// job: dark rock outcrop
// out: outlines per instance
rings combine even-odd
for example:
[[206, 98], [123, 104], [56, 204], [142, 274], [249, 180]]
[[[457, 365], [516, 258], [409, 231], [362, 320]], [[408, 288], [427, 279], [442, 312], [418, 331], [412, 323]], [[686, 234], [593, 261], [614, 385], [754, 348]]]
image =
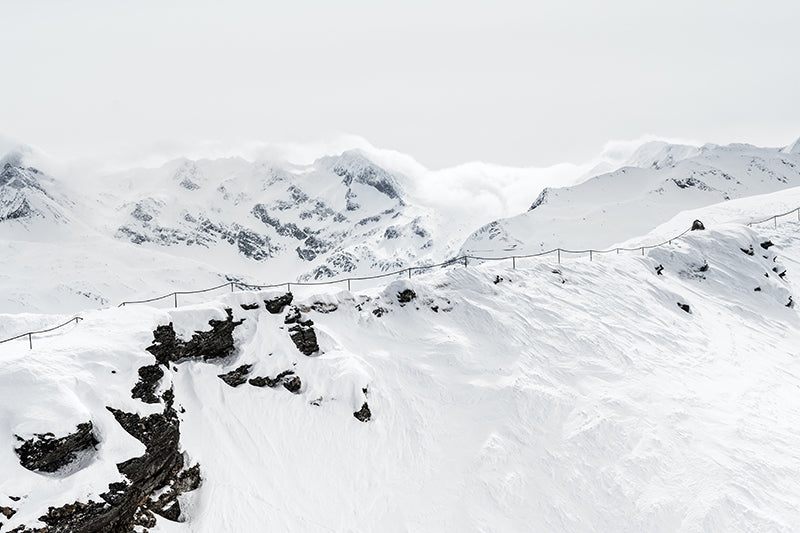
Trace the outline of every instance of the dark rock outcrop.
[[159, 403], [160, 399], [156, 394], [159, 383], [164, 374], [163, 370], [159, 364], [154, 364], [141, 367], [138, 371], [139, 377], [139, 381], [133, 388], [131, 392], [133, 398], [139, 399], [145, 403], [152, 404]]
[[250, 364], [245, 364], [228, 373], [218, 375], [225, 383], [232, 387], [236, 387], [245, 383], [252, 367]]
[[692, 225], [691, 229], [692, 231], [701, 230], [705, 230], [705, 227], [703, 223], [699, 220], [695, 220]]
[[254, 310], [259, 308], [260, 307], [258, 303], [255, 303], [251, 304], [240, 304], [240, 307], [244, 310]]
[[307, 321], [304, 323], [300, 323], [293, 326], [289, 329], [289, 333], [290, 337], [300, 352], [308, 356], [309, 356], [319, 351], [319, 347], [315, 331], [309, 324], [312, 321]]
[[284, 388], [293, 393], [297, 393], [301, 389], [302, 385], [300, 378], [296, 376], [293, 376], [284, 380], [283, 383]]
[[353, 413], [353, 416], [362, 422], [368, 422], [371, 418], [371, 412], [367, 402], [364, 402], [361, 408], [357, 411]]
[[752, 245], [750, 245], [749, 248], [740, 248], [741, 251], [746, 254], [750, 256], [752, 256], [754, 255], [754, 251]]
[[52, 433], [38, 434], [27, 440], [17, 437], [23, 444], [15, 450], [20, 460], [21, 465], [27, 469], [33, 471], [53, 473], [70, 464], [76, 459], [77, 453], [94, 448], [100, 443], [93, 434], [93, 425], [91, 421], [77, 425], [77, 431], [57, 439]]
[[679, 302], [677, 304], [679, 308], [686, 312], [687, 313], [691, 313], [690, 307], [688, 304], [684, 304]]
[[292, 305], [284, 318], [284, 324], [291, 324], [299, 322], [301, 318], [301, 314], [300, 310], [296, 307]]
[[155, 356], [158, 363], [166, 365], [170, 362], [175, 362], [186, 359], [198, 359], [207, 360], [227, 357], [234, 349], [233, 330], [244, 321], [243, 320], [233, 321], [232, 309], [226, 309], [227, 320], [209, 320], [209, 325], [213, 328], [208, 331], [196, 331], [189, 341], [184, 341], [176, 336], [172, 323], [166, 326], [158, 326], [154, 332], [154, 344], [145, 349]]
[[322, 314], [332, 313], [338, 309], [338, 305], [334, 303], [315, 302], [310, 305], [311, 309]]
[[771, 240], [768, 240], [759, 244], [764, 249], [766, 250], [775, 245], [771, 241]]
[[[14, 530], [18, 533], [131, 533], [137, 525], [146, 528], [156, 526], [154, 512], [172, 520], [177, 520], [180, 516], [178, 496], [199, 486], [199, 465], [183, 471], [184, 460], [179, 448], [179, 421], [173, 407], [173, 395], [169, 389], [163, 396], [165, 411], [144, 417], [112, 408], [107, 408], [126, 431], [146, 446], [144, 455], [120, 463], [116, 467], [128, 480], [109, 484], [108, 491], [100, 495], [102, 502], [89, 501], [85, 503], [78, 501], [58, 507], [50, 507], [46, 514], [38, 518], [48, 527], [32, 529], [23, 526]], [[155, 502], [150, 497], [157, 491], [164, 491]]]
[[286, 306], [290, 305], [293, 300], [293, 294], [289, 292], [285, 294], [265, 301], [265, 305], [268, 312], [272, 314], [280, 314]]
[[406, 289], [397, 293], [397, 299], [399, 303], [404, 304], [410, 302], [417, 297], [416, 292], [410, 289]]
[[266, 386], [272, 388], [291, 379], [295, 374], [293, 370], [285, 370], [277, 375], [274, 379], [267, 376], [263, 377], [256, 377], [249, 380], [249, 383], [253, 386], [260, 387], [264, 387]]

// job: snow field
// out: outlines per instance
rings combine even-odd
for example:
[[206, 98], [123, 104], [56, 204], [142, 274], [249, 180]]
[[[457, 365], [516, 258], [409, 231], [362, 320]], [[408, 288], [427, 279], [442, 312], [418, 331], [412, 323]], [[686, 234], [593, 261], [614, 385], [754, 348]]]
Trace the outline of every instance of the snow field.
[[[233, 293], [213, 302], [168, 311], [142, 306], [93, 312], [76, 328], [35, 341], [32, 352], [25, 342], [0, 344], [0, 440], [0, 497], [23, 496], [9, 525], [33, 522], [48, 507], [94, 497], [119, 477], [114, 464], [142, 452], [142, 446], [119, 427], [104, 405], [142, 413], [158, 409], [130, 398], [138, 367], [153, 362], [147, 351], [155, 325], [171, 322], [185, 339], [229, 308], [246, 321], [235, 331], [237, 352], [221, 363], [183, 362], [167, 373], [182, 412], [181, 441], [190, 463], [200, 462], [204, 481], [199, 491], [182, 496], [187, 523], [177, 524], [160, 519], [157, 531], [498, 531], [668, 531], [793, 530], [800, 521], [797, 440], [800, 414], [797, 311], [786, 306], [800, 261], [798, 224], [787, 223], [776, 230], [730, 225], [692, 233], [668, 247], [649, 251], [646, 256], [602, 256], [594, 261], [541, 259], [518, 261], [516, 270], [494, 263], [449, 269], [355, 293], [333, 289], [297, 295], [301, 307], [320, 301], [339, 306], [333, 313], [305, 312], [314, 322], [322, 353], [308, 358], [294, 348], [281, 315], [242, 310], [239, 304], [257, 302], [272, 293]], [[21, 468], [13, 451], [15, 434], [65, 433], [91, 418], [101, 443], [96, 454], [71, 475], [40, 475]], [[304, 382], [299, 394], [245, 384], [232, 389], [216, 376], [244, 364], [253, 364], [251, 378], [293, 369]], [[373, 419], [363, 424], [351, 415], [368, 400]], [[15, 315], [15, 328], [51, 320]], [[418, 297], [401, 307], [396, 294], [407, 287]], [[789, 268], [785, 280], [770, 270], [774, 266]], [[776, 245], [767, 251], [759, 245], [770, 238]]]

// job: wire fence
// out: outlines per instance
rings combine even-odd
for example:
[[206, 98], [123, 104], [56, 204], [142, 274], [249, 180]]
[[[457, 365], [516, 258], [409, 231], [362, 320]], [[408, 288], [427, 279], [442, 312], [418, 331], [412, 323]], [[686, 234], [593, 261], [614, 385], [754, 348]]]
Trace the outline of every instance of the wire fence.
[[[562, 254], [585, 255], [592, 261], [596, 255], [626, 252], [640, 252], [643, 256], [646, 250], [668, 245], [692, 231], [694, 226], [671, 238], [655, 244], [635, 247], [619, 247], [608, 249], [587, 249], [577, 250], [561, 248], [560, 247], [537, 253], [520, 255], [512, 255], [497, 257], [487, 257], [468, 254], [450, 259], [436, 264], [415, 266], [375, 275], [350, 277], [341, 279], [307, 282], [288, 282], [258, 285], [250, 284], [238, 281], [233, 281], [210, 288], [191, 291], [177, 291], [150, 299], [126, 301], [121, 303], [118, 307], [123, 307], [127, 305], [149, 303], [173, 298], [174, 307], [178, 307], [178, 296], [209, 292], [229, 287], [231, 292], [235, 292], [236, 288], [247, 290], [259, 290], [286, 287], [287, 292], [291, 292], [291, 287], [314, 286], [321, 286], [339, 284], [347, 284], [347, 290], [351, 290], [352, 282], [374, 280], [407, 274], [409, 280], [415, 273], [420, 274], [432, 269], [458, 265], [468, 266], [470, 260], [481, 261], [512, 261], [512, 268], [516, 268], [517, 260], [544, 256], [555, 254], [560, 265]], [[759, 220], [749, 222], [747, 226], [772, 221], [777, 228], [777, 219], [795, 213], [800, 222], [800, 207]]]
[[[625, 252], [640, 252], [643, 256], [647, 250], [667, 245], [696, 229], [694, 225], [681, 233], [671, 238], [655, 244], [633, 247], [619, 247], [607, 249], [589, 249], [573, 250], [560, 247], [537, 253], [496, 257], [486, 257], [467, 254], [435, 264], [415, 266], [375, 275], [350, 277], [341, 279], [307, 282], [288, 282], [258, 285], [245, 283], [240, 281], [231, 281], [209, 288], [187, 291], [177, 291], [148, 299], [124, 301], [118, 307], [156, 302], [172, 298], [174, 307], [178, 308], [178, 296], [207, 293], [227, 288], [233, 293], [237, 288], [245, 290], [260, 290], [286, 287], [287, 292], [291, 292], [291, 287], [335, 285], [333, 284], [346, 284], [349, 291], [353, 282], [374, 280], [407, 274], [409, 279], [415, 274], [420, 274], [432, 269], [460, 265], [467, 267], [470, 261], [512, 261], [512, 268], [516, 268], [516, 260], [547, 256], [555, 253], [559, 265], [563, 254], [588, 255], [590, 262], [597, 255]], [[64, 323], [45, 330], [28, 332], [4, 340], [0, 340], [0, 344], [27, 337], [32, 350], [32, 335], [46, 333], [63, 327], [73, 322], [77, 323], [84, 318], [75, 317]], [[772, 221], [777, 228], [777, 219], [795, 214], [800, 223], [800, 207], [788, 211], [759, 220], [747, 223], [747, 227]]]
[[63, 323], [53, 327], [47, 329], [27, 332], [13, 337], [2, 340], [0, 340], [0, 344], [23, 338], [27, 337], [29, 344], [29, 349], [32, 349], [32, 343], [33, 335], [36, 335], [50, 332], [61, 328], [73, 323], [74, 322], [76, 326], [80, 321], [84, 320], [81, 316], [76, 316]]

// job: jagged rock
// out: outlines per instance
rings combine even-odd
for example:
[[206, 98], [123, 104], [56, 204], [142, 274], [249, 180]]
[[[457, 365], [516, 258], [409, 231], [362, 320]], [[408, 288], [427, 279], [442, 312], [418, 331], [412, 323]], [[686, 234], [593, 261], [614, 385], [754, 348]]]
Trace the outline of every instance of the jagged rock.
[[335, 311], [338, 309], [338, 305], [334, 303], [315, 302], [311, 305], [311, 309], [317, 312], [324, 314], [330, 313]]
[[792, 296], [790, 295], [788, 299], [788, 303], [785, 306], [789, 308], [793, 308], [794, 306], [794, 304]]
[[679, 302], [677, 304], [679, 308], [686, 312], [687, 313], [691, 313], [690, 307], [688, 304], [684, 304]]
[[417, 297], [416, 293], [410, 289], [406, 289], [397, 293], [397, 298], [398, 302], [402, 304], [410, 302]]
[[244, 310], [252, 310], [257, 309], [260, 307], [258, 303], [255, 303], [251, 304], [240, 304], [240, 307]]
[[318, 397], [310, 402], [310, 405], [315, 406], [320, 406], [323, 401], [323, 397]]
[[73, 462], [77, 453], [90, 449], [94, 449], [99, 443], [93, 433], [93, 425], [91, 421], [77, 425], [77, 432], [56, 439], [52, 433], [38, 434], [26, 441], [18, 436], [16, 438], [24, 443], [15, 450], [22, 466], [31, 471], [48, 472], [55, 472]]
[[285, 370], [277, 375], [275, 378], [265, 377], [258, 377], [250, 379], [249, 382], [252, 386], [260, 387], [264, 387], [266, 386], [271, 388], [276, 386], [282, 382], [284, 382], [295, 374], [293, 370]]
[[754, 255], [754, 251], [752, 245], [750, 245], [748, 249], [742, 248], [740, 248], [741, 251], [746, 254], [750, 256], [752, 256]]
[[233, 321], [232, 309], [227, 308], [227, 320], [209, 320], [209, 325], [213, 328], [209, 331], [196, 331], [191, 340], [187, 341], [177, 338], [172, 322], [166, 326], [158, 326], [154, 332], [154, 344], [145, 349], [155, 356], [158, 363], [168, 366], [169, 362], [195, 358], [206, 360], [227, 357], [234, 349], [233, 330], [245, 320]]
[[199, 488], [202, 480], [198, 463], [191, 468], [181, 471], [173, 481], [169, 489], [161, 494], [157, 500], [148, 502], [147, 509], [163, 517], [173, 521], [179, 521], [181, 510], [178, 497], [186, 492], [190, 492]]
[[138, 371], [139, 377], [139, 381], [133, 388], [131, 392], [133, 398], [137, 398], [145, 403], [152, 404], [159, 403], [160, 399], [155, 393], [160, 381], [164, 374], [163, 370], [159, 364], [142, 366]]
[[376, 307], [372, 312], [375, 316], [379, 318], [381, 317], [388, 312], [385, 308], [380, 307]]
[[710, 266], [706, 263], [705, 263], [697, 269], [700, 272], [704, 272], [708, 271], [709, 267]]
[[301, 318], [301, 312], [296, 306], [291, 306], [284, 319], [284, 324], [291, 324], [299, 322]]
[[267, 311], [272, 314], [279, 314], [283, 311], [284, 307], [291, 304], [293, 299], [293, 296], [291, 292], [284, 294], [284, 295], [273, 298], [269, 300], [265, 300], [265, 303]]
[[353, 413], [353, 416], [362, 422], [368, 422], [371, 418], [371, 412], [367, 402], [364, 402], [361, 408], [357, 411]]
[[694, 220], [694, 221], [691, 228], [692, 231], [701, 230], [705, 230], [705, 227], [703, 223], [699, 220]]
[[657, 275], [663, 275], [663, 272], [664, 268], [662, 264], [659, 264], [659, 265], [655, 267], [655, 272], [656, 270]]
[[771, 241], [771, 240], [768, 240], [759, 244], [764, 249], [766, 250], [775, 245]]
[[761, 287], [757, 287], [753, 289], [755, 292], [759, 292], [762, 291]]
[[10, 519], [12, 517], [16, 514], [15, 510], [9, 507], [0, 506], [0, 514]]
[[504, 281], [504, 278], [502, 278], [498, 274], [493, 282], [494, 284], [498, 284], [503, 281]]
[[283, 380], [283, 385], [286, 389], [293, 393], [297, 393], [300, 389], [302, 385], [300, 378], [296, 376]]
[[[54, 533], [59, 532], [82, 533], [118, 533], [134, 531], [134, 526], [153, 527], [156, 523], [150, 508], [157, 510], [157, 505], [150, 499], [151, 495], [172, 485], [172, 492], [182, 478], [180, 474], [184, 463], [183, 456], [179, 450], [179, 421], [173, 407], [174, 396], [169, 389], [162, 396], [165, 406], [163, 413], [156, 413], [143, 418], [138, 415], [107, 407], [121, 426], [130, 434], [146, 446], [144, 455], [123, 462], [117, 465], [118, 470], [127, 478], [126, 482], [110, 483], [108, 492], [101, 494], [102, 502], [76, 502], [57, 507], [50, 507], [45, 515], [39, 518], [49, 527], [33, 530], [23, 526], [15, 530], [21, 533]], [[170, 506], [170, 516], [177, 518], [180, 513], [179, 508], [174, 509]]]
[[225, 383], [232, 387], [236, 387], [245, 383], [252, 367], [250, 364], [245, 364], [228, 373], [218, 375]]
[[290, 337], [300, 352], [308, 356], [309, 356], [319, 351], [318, 343], [315, 331], [310, 325], [298, 324], [291, 327], [289, 330]]

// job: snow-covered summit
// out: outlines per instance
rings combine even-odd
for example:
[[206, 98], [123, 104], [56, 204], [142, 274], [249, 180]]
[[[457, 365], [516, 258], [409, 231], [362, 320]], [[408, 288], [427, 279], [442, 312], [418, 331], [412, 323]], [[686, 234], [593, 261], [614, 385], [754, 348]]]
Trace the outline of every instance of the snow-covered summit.
[[517, 216], [492, 222], [474, 232], [461, 248], [464, 253], [476, 252], [484, 255], [514, 250], [521, 254], [539, 252], [559, 247], [577, 249], [604, 248], [643, 234], [682, 211], [739, 198], [800, 186], [800, 155], [776, 149], [737, 144], [724, 146], [708, 145], [699, 148], [661, 143], [648, 143], [636, 151], [631, 161], [636, 166], [627, 166], [570, 187], [544, 189], [532, 203], [528, 212]]

